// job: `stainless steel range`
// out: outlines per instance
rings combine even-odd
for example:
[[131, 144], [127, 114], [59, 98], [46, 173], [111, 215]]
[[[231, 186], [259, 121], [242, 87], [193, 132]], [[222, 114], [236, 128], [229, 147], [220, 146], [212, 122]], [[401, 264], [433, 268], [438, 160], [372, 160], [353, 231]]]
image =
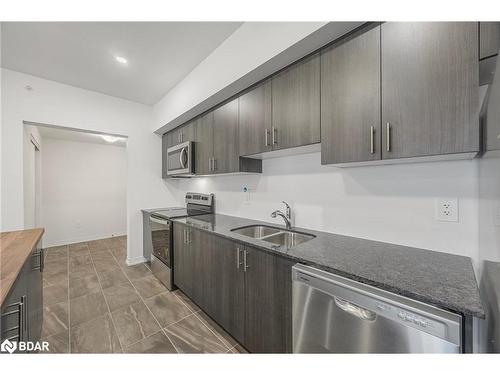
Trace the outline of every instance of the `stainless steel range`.
[[213, 213], [214, 201], [214, 194], [187, 193], [185, 197], [186, 207], [175, 207], [157, 211], [150, 214], [151, 239], [152, 244], [151, 265], [151, 269], [154, 275], [170, 290], [176, 289], [173, 283], [173, 268], [174, 263], [173, 254], [173, 240], [172, 219]]

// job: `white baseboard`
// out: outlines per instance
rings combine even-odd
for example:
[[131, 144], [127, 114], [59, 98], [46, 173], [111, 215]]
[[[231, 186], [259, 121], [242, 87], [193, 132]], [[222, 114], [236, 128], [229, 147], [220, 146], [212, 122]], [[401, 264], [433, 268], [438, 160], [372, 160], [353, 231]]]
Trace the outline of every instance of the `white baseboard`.
[[126, 262], [127, 265], [130, 266], [146, 262], [146, 258], [142, 257], [144, 256], [141, 256], [132, 258], [127, 257]]
[[128, 234], [125, 232], [120, 233], [111, 233], [92, 235], [69, 239], [65, 239], [54, 241], [46, 242], [48, 241], [43, 240], [43, 247], [46, 248], [56, 246], [68, 245], [70, 244], [89, 241], [104, 239], [114, 237], [124, 236]]

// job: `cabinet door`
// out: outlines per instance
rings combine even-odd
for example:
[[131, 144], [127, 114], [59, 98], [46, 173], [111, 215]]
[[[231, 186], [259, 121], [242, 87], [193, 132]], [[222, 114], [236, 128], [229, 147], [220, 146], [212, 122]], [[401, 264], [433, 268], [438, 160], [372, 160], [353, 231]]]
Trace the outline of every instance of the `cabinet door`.
[[242, 342], [244, 338], [245, 316], [244, 275], [242, 264], [242, 259], [244, 246], [238, 244], [233, 241], [216, 236], [210, 235], [211, 241], [206, 241], [211, 244], [210, 249], [205, 256], [206, 263], [209, 270], [207, 283], [208, 289], [206, 294], [207, 298], [205, 311], [219, 324], [238, 341]]
[[213, 112], [208, 112], [208, 113], [197, 119], [195, 126], [195, 173], [198, 175], [204, 175], [212, 173], [210, 166], [210, 160], [213, 156]]
[[294, 263], [284, 258], [246, 246], [246, 251], [245, 294], [246, 305], [245, 316], [245, 338], [243, 343], [248, 350], [253, 353], [289, 353], [292, 349], [292, 321], [291, 317], [292, 307], [292, 291], [291, 268]]
[[43, 251], [41, 248], [41, 244], [39, 243], [36, 250], [30, 259], [27, 260], [27, 286], [28, 302], [29, 340], [33, 342], [39, 341], [41, 337], [43, 316], [43, 283], [42, 279], [43, 265]]
[[167, 150], [170, 146], [169, 145], [169, 140], [170, 136], [169, 133], [165, 133], [162, 137], [162, 178], [167, 178], [168, 176], [168, 169], [167, 171], [168, 165]]
[[240, 156], [245, 156], [255, 154], [272, 150], [271, 140], [272, 114], [272, 101], [271, 80], [266, 82], [239, 97], [239, 152]]
[[478, 91], [478, 23], [443, 22], [427, 23], [395, 23], [389, 22], [381, 25], [382, 92], [382, 154], [384, 159], [414, 157], [479, 151]]
[[176, 286], [189, 296], [192, 297], [193, 293], [194, 262], [188, 246], [186, 242], [187, 238], [185, 232], [188, 227], [174, 222], [174, 282]]
[[492, 56], [497, 55], [500, 47], [500, 22], [480, 22], [480, 27], [479, 31], [480, 35], [480, 44], [479, 55], [480, 59], [486, 58]]
[[282, 71], [272, 79], [272, 120], [275, 132], [273, 148], [280, 149], [310, 144], [320, 142], [320, 61], [319, 54], [314, 54]]
[[376, 27], [339, 45], [333, 46], [321, 53], [321, 148], [322, 164], [330, 164], [376, 160], [381, 158], [380, 143], [380, 120], [380, 27]]
[[[26, 324], [19, 325], [20, 322], [26, 322], [28, 319], [22, 319], [21, 315], [23, 311], [20, 307], [20, 303], [27, 300], [27, 290], [26, 265], [24, 265], [10, 291], [8, 296], [4, 301], [1, 307], [1, 322], [0, 326], [1, 330], [1, 334], [0, 341], [7, 339], [18, 342], [24, 340], [28, 340], [27, 336], [28, 330]], [[28, 304], [23, 305], [25, 313], [27, 313], [26, 309]]]
[[213, 173], [226, 173], [237, 172], [239, 168], [238, 135], [238, 99], [235, 99], [214, 110], [213, 115], [213, 128], [214, 158]]
[[176, 128], [166, 133], [167, 137], [167, 141], [166, 139], [167, 144], [167, 148], [174, 146], [180, 143], [180, 135], [179, 128]]

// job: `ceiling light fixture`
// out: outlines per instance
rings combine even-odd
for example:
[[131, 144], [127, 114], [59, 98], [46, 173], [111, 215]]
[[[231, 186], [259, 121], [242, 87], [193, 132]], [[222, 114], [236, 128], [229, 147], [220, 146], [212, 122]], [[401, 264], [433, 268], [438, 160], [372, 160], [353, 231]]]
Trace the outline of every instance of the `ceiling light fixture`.
[[120, 137], [113, 136], [107, 135], [101, 135], [101, 138], [105, 141], [109, 143], [113, 143], [121, 139], [120, 138]]
[[127, 65], [128, 61], [125, 57], [119, 56], [117, 56], [119, 55], [115, 56], [115, 60], [121, 64], [125, 65], [126, 63]]

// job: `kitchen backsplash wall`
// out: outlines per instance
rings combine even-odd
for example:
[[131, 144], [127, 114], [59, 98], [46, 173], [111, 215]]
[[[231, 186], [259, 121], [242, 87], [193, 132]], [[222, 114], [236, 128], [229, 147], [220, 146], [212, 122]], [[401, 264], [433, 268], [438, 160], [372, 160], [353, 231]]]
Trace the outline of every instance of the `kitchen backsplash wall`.
[[[478, 244], [478, 165], [476, 160], [360, 167], [343, 169], [320, 165], [320, 153], [316, 153], [263, 160], [263, 175], [248, 175], [205, 177], [166, 183], [178, 188], [177, 197], [181, 205], [185, 191], [215, 192], [216, 196], [216, 209], [217, 213], [247, 217], [282, 224], [282, 218], [272, 219], [269, 214], [276, 209], [283, 209], [282, 200], [289, 202], [292, 208], [296, 226], [347, 235], [469, 256], [477, 260]], [[459, 222], [440, 222], [435, 219], [435, 200], [440, 197], [459, 199]], [[244, 192], [245, 186], [250, 192]]]

